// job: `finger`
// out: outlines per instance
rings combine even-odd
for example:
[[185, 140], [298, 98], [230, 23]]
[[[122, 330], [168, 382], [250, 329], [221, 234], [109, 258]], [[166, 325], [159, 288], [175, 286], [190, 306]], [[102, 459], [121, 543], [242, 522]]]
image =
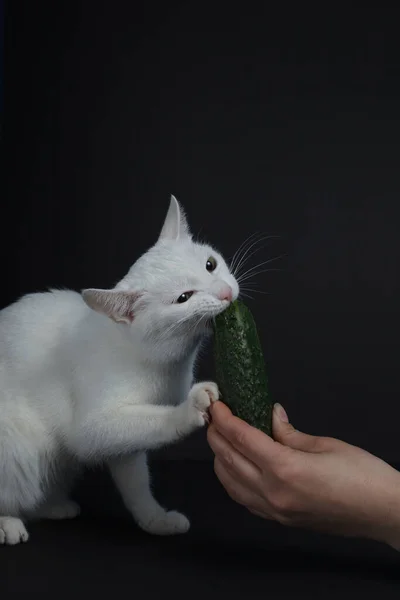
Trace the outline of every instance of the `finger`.
[[280, 404], [275, 404], [273, 411], [273, 427], [272, 427], [274, 439], [284, 446], [287, 446], [293, 449], [308, 452], [320, 452], [326, 449], [323, 442], [324, 438], [303, 433], [297, 430], [288, 422], [288, 418], [286, 412]]
[[225, 467], [231, 471], [237, 478], [245, 481], [250, 485], [255, 486], [259, 484], [261, 472], [259, 468], [251, 461], [237, 451], [227, 439], [223, 437], [212, 424], [207, 431], [207, 440], [216, 457], [220, 461], [225, 464]]
[[255, 509], [248, 508], [249, 512], [253, 514], [258, 517], [265, 519], [272, 519], [271, 515], [260, 511]]
[[248, 488], [235, 478], [233, 474], [227, 469], [224, 463], [217, 458], [214, 460], [214, 470], [217, 477], [227, 493], [231, 498], [233, 500], [239, 504], [244, 506], [250, 510], [260, 513], [263, 511], [262, 499], [250, 489]]
[[223, 402], [217, 402], [212, 405], [211, 413], [213, 424], [219, 433], [231, 443], [233, 447], [255, 464], [261, 467], [269, 460], [275, 461], [281, 449], [272, 438], [232, 414], [229, 408]]

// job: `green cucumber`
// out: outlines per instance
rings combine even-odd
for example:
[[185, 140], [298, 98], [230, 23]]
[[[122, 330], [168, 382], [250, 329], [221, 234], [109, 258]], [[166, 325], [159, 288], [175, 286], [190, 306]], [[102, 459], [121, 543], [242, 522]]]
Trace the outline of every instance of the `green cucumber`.
[[263, 353], [254, 319], [251, 312], [243, 302], [237, 300], [215, 318], [214, 327], [214, 355], [216, 379], [221, 395], [221, 399], [231, 410], [233, 414], [267, 434], [272, 436], [272, 411], [273, 407], [268, 390], [268, 382]]

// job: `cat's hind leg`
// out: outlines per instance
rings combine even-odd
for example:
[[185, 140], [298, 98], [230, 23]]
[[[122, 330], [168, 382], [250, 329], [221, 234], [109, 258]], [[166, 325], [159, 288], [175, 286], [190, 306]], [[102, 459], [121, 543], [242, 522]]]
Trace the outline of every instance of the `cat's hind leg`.
[[43, 502], [45, 495], [46, 470], [48, 465], [52, 447], [41, 422], [29, 408], [26, 404], [21, 403], [17, 407], [3, 406], [0, 416], [0, 544], [14, 545], [28, 540], [28, 534], [23, 519], [39, 505]]
[[32, 520], [38, 520], [46, 519], [55, 520], [72, 519], [80, 515], [81, 510], [79, 505], [69, 497], [76, 481], [80, 476], [82, 472], [82, 466], [72, 457], [68, 454], [63, 453], [59, 453], [52, 477], [52, 484], [49, 488], [49, 491], [44, 502], [37, 508], [32, 516]]
[[52, 496], [47, 500], [37, 509], [33, 515], [33, 519], [43, 520], [41, 519], [57, 520], [72, 519], [80, 515], [81, 510], [80, 506], [74, 501], [65, 496]]

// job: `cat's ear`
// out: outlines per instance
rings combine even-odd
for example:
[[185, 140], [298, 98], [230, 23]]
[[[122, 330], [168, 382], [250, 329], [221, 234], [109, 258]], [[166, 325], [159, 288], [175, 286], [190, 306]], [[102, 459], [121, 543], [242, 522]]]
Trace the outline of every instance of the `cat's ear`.
[[82, 291], [83, 301], [92, 309], [107, 316], [117, 322], [131, 323], [134, 319], [136, 304], [141, 295], [139, 293], [114, 290], [90, 289], [86, 289]]
[[175, 197], [172, 194], [169, 207], [160, 235], [158, 240], [176, 240], [191, 236], [187, 220], [184, 212], [181, 206]]

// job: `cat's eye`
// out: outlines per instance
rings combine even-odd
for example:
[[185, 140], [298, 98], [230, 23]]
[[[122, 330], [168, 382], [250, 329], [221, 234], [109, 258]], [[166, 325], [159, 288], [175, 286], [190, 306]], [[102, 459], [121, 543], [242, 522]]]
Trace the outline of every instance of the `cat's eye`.
[[212, 272], [216, 269], [217, 265], [217, 262], [215, 258], [211, 256], [207, 259], [206, 266], [207, 271]]
[[189, 299], [193, 294], [192, 290], [187, 292], [183, 293], [178, 297], [177, 302], [178, 303], [183, 303], [189, 300]]

